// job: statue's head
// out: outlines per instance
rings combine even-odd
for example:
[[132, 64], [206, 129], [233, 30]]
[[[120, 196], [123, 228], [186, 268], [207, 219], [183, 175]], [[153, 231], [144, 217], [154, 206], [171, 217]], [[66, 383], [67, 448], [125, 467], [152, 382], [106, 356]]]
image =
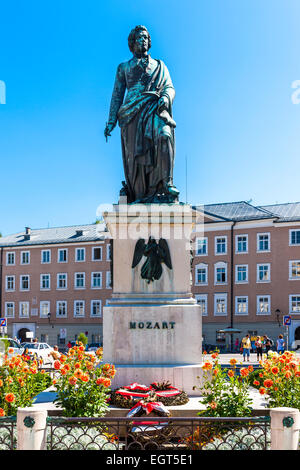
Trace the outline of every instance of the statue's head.
[[138, 25], [131, 31], [128, 38], [128, 42], [129, 48], [132, 53], [139, 52], [143, 52], [148, 51], [151, 47], [151, 38], [149, 33], [146, 27], [141, 25]]

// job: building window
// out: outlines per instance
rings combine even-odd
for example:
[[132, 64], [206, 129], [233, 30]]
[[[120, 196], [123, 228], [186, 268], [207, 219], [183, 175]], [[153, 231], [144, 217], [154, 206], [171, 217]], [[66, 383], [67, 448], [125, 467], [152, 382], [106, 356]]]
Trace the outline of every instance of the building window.
[[5, 317], [8, 318], [14, 318], [15, 308], [15, 303], [13, 302], [6, 302], [5, 305]]
[[111, 284], [111, 273], [112, 272], [108, 271], [106, 273], [106, 288], [109, 289], [112, 287]]
[[20, 278], [20, 290], [22, 291], [26, 291], [30, 289], [30, 276], [28, 275], [21, 275]]
[[58, 273], [57, 276], [57, 289], [67, 289], [67, 273]]
[[296, 245], [300, 245], [300, 230], [290, 230], [289, 232], [290, 238], [289, 236], [290, 240], [289, 243], [291, 246]]
[[41, 263], [43, 264], [47, 264], [51, 262], [51, 251], [49, 250], [42, 250], [41, 253]]
[[85, 287], [85, 273], [75, 273], [75, 288], [80, 289], [86, 288]]
[[290, 305], [290, 313], [300, 313], [300, 295], [290, 295], [289, 297], [290, 301], [289, 303]]
[[85, 248], [76, 248], [76, 262], [84, 262], [85, 260]]
[[248, 281], [248, 265], [236, 265], [235, 269], [236, 273], [236, 283], [247, 283]]
[[28, 318], [29, 316], [29, 302], [20, 302], [19, 305], [19, 317], [22, 318]]
[[196, 239], [196, 254], [202, 256], [207, 255], [208, 253], [208, 238], [206, 237], [201, 237]]
[[203, 264], [202, 264], [195, 266], [195, 285], [207, 285], [208, 270], [208, 266]]
[[257, 267], [257, 282], [270, 282], [270, 264], [258, 264]]
[[58, 252], [58, 262], [61, 263], [66, 263], [68, 260], [68, 250], [66, 249], [59, 249]]
[[226, 284], [227, 282], [227, 264], [222, 262], [223, 263], [219, 263], [215, 264], [215, 284]]
[[91, 303], [91, 317], [100, 317], [102, 316], [101, 311], [101, 300], [92, 300]]
[[248, 315], [248, 297], [246, 296], [242, 297], [238, 296], [240, 297], [236, 297], [235, 308], [236, 315]]
[[289, 279], [292, 280], [299, 280], [300, 278], [300, 261], [298, 260], [291, 260], [293, 261], [289, 261]]
[[271, 299], [270, 295], [264, 295], [262, 296], [257, 296], [257, 315], [270, 315], [271, 311]]
[[216, 255], [225, 254], [227, 253], [227, 237], [215, 237], [215, 253]]
[[48, 314], [50, 313], [50, 301], [41, 301], [40, 304], [40, 317], [43, 318], [48, 318]]
[[260, 252], [269, 252], [270, 250], [270, 233], [260, 233], [262, 234], [257, 234], [257, 251]]
[[92, 272], [91, 277], [91, 287], [94, 289], [98, 289], [102, 288], [102, 272]]
[[76, 300], [78, 301], [74, 301], [74, 317], [83, 317], [85, 314], [85, 301], [81, 300]]
[[92, 252], [92, 260], [95, 261], [101, 261], [102, 259], [102, 247], [93, 247]]
[[8, 252], [6, 255], [6, 264], [9, 265], [15, 265], [15, 252]]
[[246, 234], [244, 235], [236, 235], [236, 253], [248, 253], [248, 235]]
[[208, 315], [207, 300], [207, 294], [203, 294], [203, 295], [196, 294], [195, 297], [196, 301], [200, 308], [200, 312], [202, 316], [206, 316]]
[[59, 317], [67, 317], [67, 301], [57, 301], [56, 304], [56, 316]]
[[21, 264], [30, 264], [30, 252], [28, 251], [23, 251], [25, 252], [21, 252]]
[[14, 291], [15, 289], [15, 276], [6, 276], [6, 291]]
[[214, 315], [217, 316], [222, 316], [227, 315], [227, 294], [215, 294], [214, 297]]
[[41, 274], [40, 277], [40, 289], [43, 290], [49, 290], [50, 288], [50, 274]]

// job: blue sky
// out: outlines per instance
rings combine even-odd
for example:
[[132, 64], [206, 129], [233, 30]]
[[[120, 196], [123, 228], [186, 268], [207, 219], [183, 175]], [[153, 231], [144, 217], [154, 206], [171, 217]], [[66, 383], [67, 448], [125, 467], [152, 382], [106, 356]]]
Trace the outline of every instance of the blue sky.
[[[33, 228], [90, 223], [95, 221], [98, 204], [117, 202], [123, 174], [119, 127], [115, 129], [109, 143], [105, 142], [103, 131], [108, 115], [111, 94], [117, 65], [131, 57], [127, 44], [128, 33], [137, 24], [146, 24], [152, 36], [152, 57], [161, 59], [167, 64], [175, 87], [174, 116], [177, 123], [174, 181], [181, 193], [181, 200], [194, 204], [249, 200], [256, 204], [299, 201], [300, 147], [300, 105], [292, 104], [292, 83], [300, 78], [299, 46], [300, 42], [300, 1], [293, 0], [193, 0], [165, 2], [154, 0], [127, 1], [77, 0], [13, 0], [2, 3], [0, 18], [0, 42], [1, 46], [0, 79], [6, 83], [6, 105], [0, 104], [0, 156], [1, 160], [0, 211], [0, 230], [3, 235], [23, 230], [26, 225]], [[186, 159], [188, 184], [186, 188]]]

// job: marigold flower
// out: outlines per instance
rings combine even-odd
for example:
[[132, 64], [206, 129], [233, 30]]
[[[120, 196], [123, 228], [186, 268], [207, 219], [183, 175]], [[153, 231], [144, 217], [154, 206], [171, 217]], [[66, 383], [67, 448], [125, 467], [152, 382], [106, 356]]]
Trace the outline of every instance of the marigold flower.
[[266, 393], [266, 389], [262, 387], [259, 389], [259, 393], [262, 395], [264, 395]]
[[15, 401], [15, 395], [13, 393], [9, 393], [5, 395], [5, 400], [9, 403], [11, 403]]
[[295, 372], [295, 376], [298, 377], [300, 377], [300, 371], [299, 370]]
[[63, 369], [67, 371], [70, 371], [70, 365], [68, 364], [64, 364]]
[[216, 409], [217, 405], [217, 403], [213, 401], [214, 402], [209, 403], [209, 405], [211, 408], [212, 409]]
[[13, 348], [8, 348], [8, 352], [9, 354], [13, 354], [14, 350]]
[[218, 375], [219, 371], [216, 367], [213, 371], [213, 375], [216, 375], [214, 376]]
[[249, 372], [247, 368], [241, 368], [240, 371], [240, 375], [243, 377], [247, 377], [249, 374]]
[[207, 355], [207, 351], [203, 351], [202, 355], [203, 353], [203, 355]]
[[264, 386], [267, 388], [271, 388], [273, 384], [273, 380], [269, 379], [266, 379], [264, 382]]
[[211, 370], [213, 368], [213, 364], [210, 362], [205, 362], [202, 368], [204, 369], [202, 370]]
[[0, 379], [0, 387], [4, 386], [3, 385], [3, 381], [4, 380]]
[[60, 362], [64, 363], [67, 359], [67, 357], [66, 356], [62, 354], [60, 357]]
[[77, 364], [76, 362], [74, 366], [75, 368], [76, 369], [80, 369], [80, 365], [81, 366], [79, 362], [77, 362]]
[[252, 365], [249, 365], [248, 367], [248, 371], [251, 372], [253, 372], [254, 369]]
[[232, 377], [236, 374], [235, 373], [233, 370], [229, 370], [228, 372], [228, 376], [231, 377]]
[[279, 372], [279, 368], [276, 366], [274, 366], [271, 370], [271, 372], [275, 375], [277, 375]]
[[254, 380], [253, 383], [253, 385], [258, 386], [260, 385], [260, 382], [256, 380]]
[[111, 380], [107, 378], [103, 377], [101, 377], [97, 379], [96, 382], [97, 385], [102, 385], [106, 387], [110, 387], [111, 383]]
[[57, 380], [55, 379], [54, 380], [53, 378], [52, 383], [54, 386], [57, 382]]
[[289, 371], [285, 373], [285, 378], [287, 378], [287, 379], [291, 378], [292, 375], [293, 374]]
[[1, 407], [0, 409], [0, 417], [4, 417], [5, 416], [5, 412]]
[[84, 372], [80, 369], [76, 369], [76, 370], [73, 375], [75, 376], [73, 377], [80, 378], [83, 373]]
[[212, 355], [212, 359], [216, 359], [218, 357], [218, 353], [213, 353]]
[[83, 352], [85, 350], [84, 346], [80, 346], [79, 349], [79, 351]]
[[61, 375], [66, 375], [67, 374], [67, 370], [64, 368], [63, 367], [60, 371]]
[[77, 378], [74, 376], [73, 376], [69, 378], [69, 384], [73, 386], [77, 383]]
[[61, 364], [59, 360], [56, 360], [54, 363], [54, 367], [56, 370], [60, 370], [61, 366]]
[[89, 377], [88, 374], [82, 374], [81, 377], [80, 377], [83, 382], [88, 382], [89, 381]]

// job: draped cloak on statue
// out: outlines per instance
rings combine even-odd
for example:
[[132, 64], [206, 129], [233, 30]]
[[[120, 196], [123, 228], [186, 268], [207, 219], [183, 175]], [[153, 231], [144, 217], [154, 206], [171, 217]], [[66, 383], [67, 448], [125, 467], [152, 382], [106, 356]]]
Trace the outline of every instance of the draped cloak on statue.
[[[172, 105], [175, 94], [174, 88], [167, 68], [162, 61], [152, 59], [149, 55], [143, 58], [134, 57], [130, 60], [118, 66], [111, 102], [108, 124], [115, 125], [118, 120], [121, 131], [122, 151], [128, 202], [152, 202], [155, 196], [162, 193], [167, 184], [173, 185], [173, 173], [175, 146], [174, 128], [176, 124], [172, 118]], [[158, 99], [163, 96], [167, 98], [167, 109], [158, 109]], [[127, 88], [127, 94], [123, 99]]]

